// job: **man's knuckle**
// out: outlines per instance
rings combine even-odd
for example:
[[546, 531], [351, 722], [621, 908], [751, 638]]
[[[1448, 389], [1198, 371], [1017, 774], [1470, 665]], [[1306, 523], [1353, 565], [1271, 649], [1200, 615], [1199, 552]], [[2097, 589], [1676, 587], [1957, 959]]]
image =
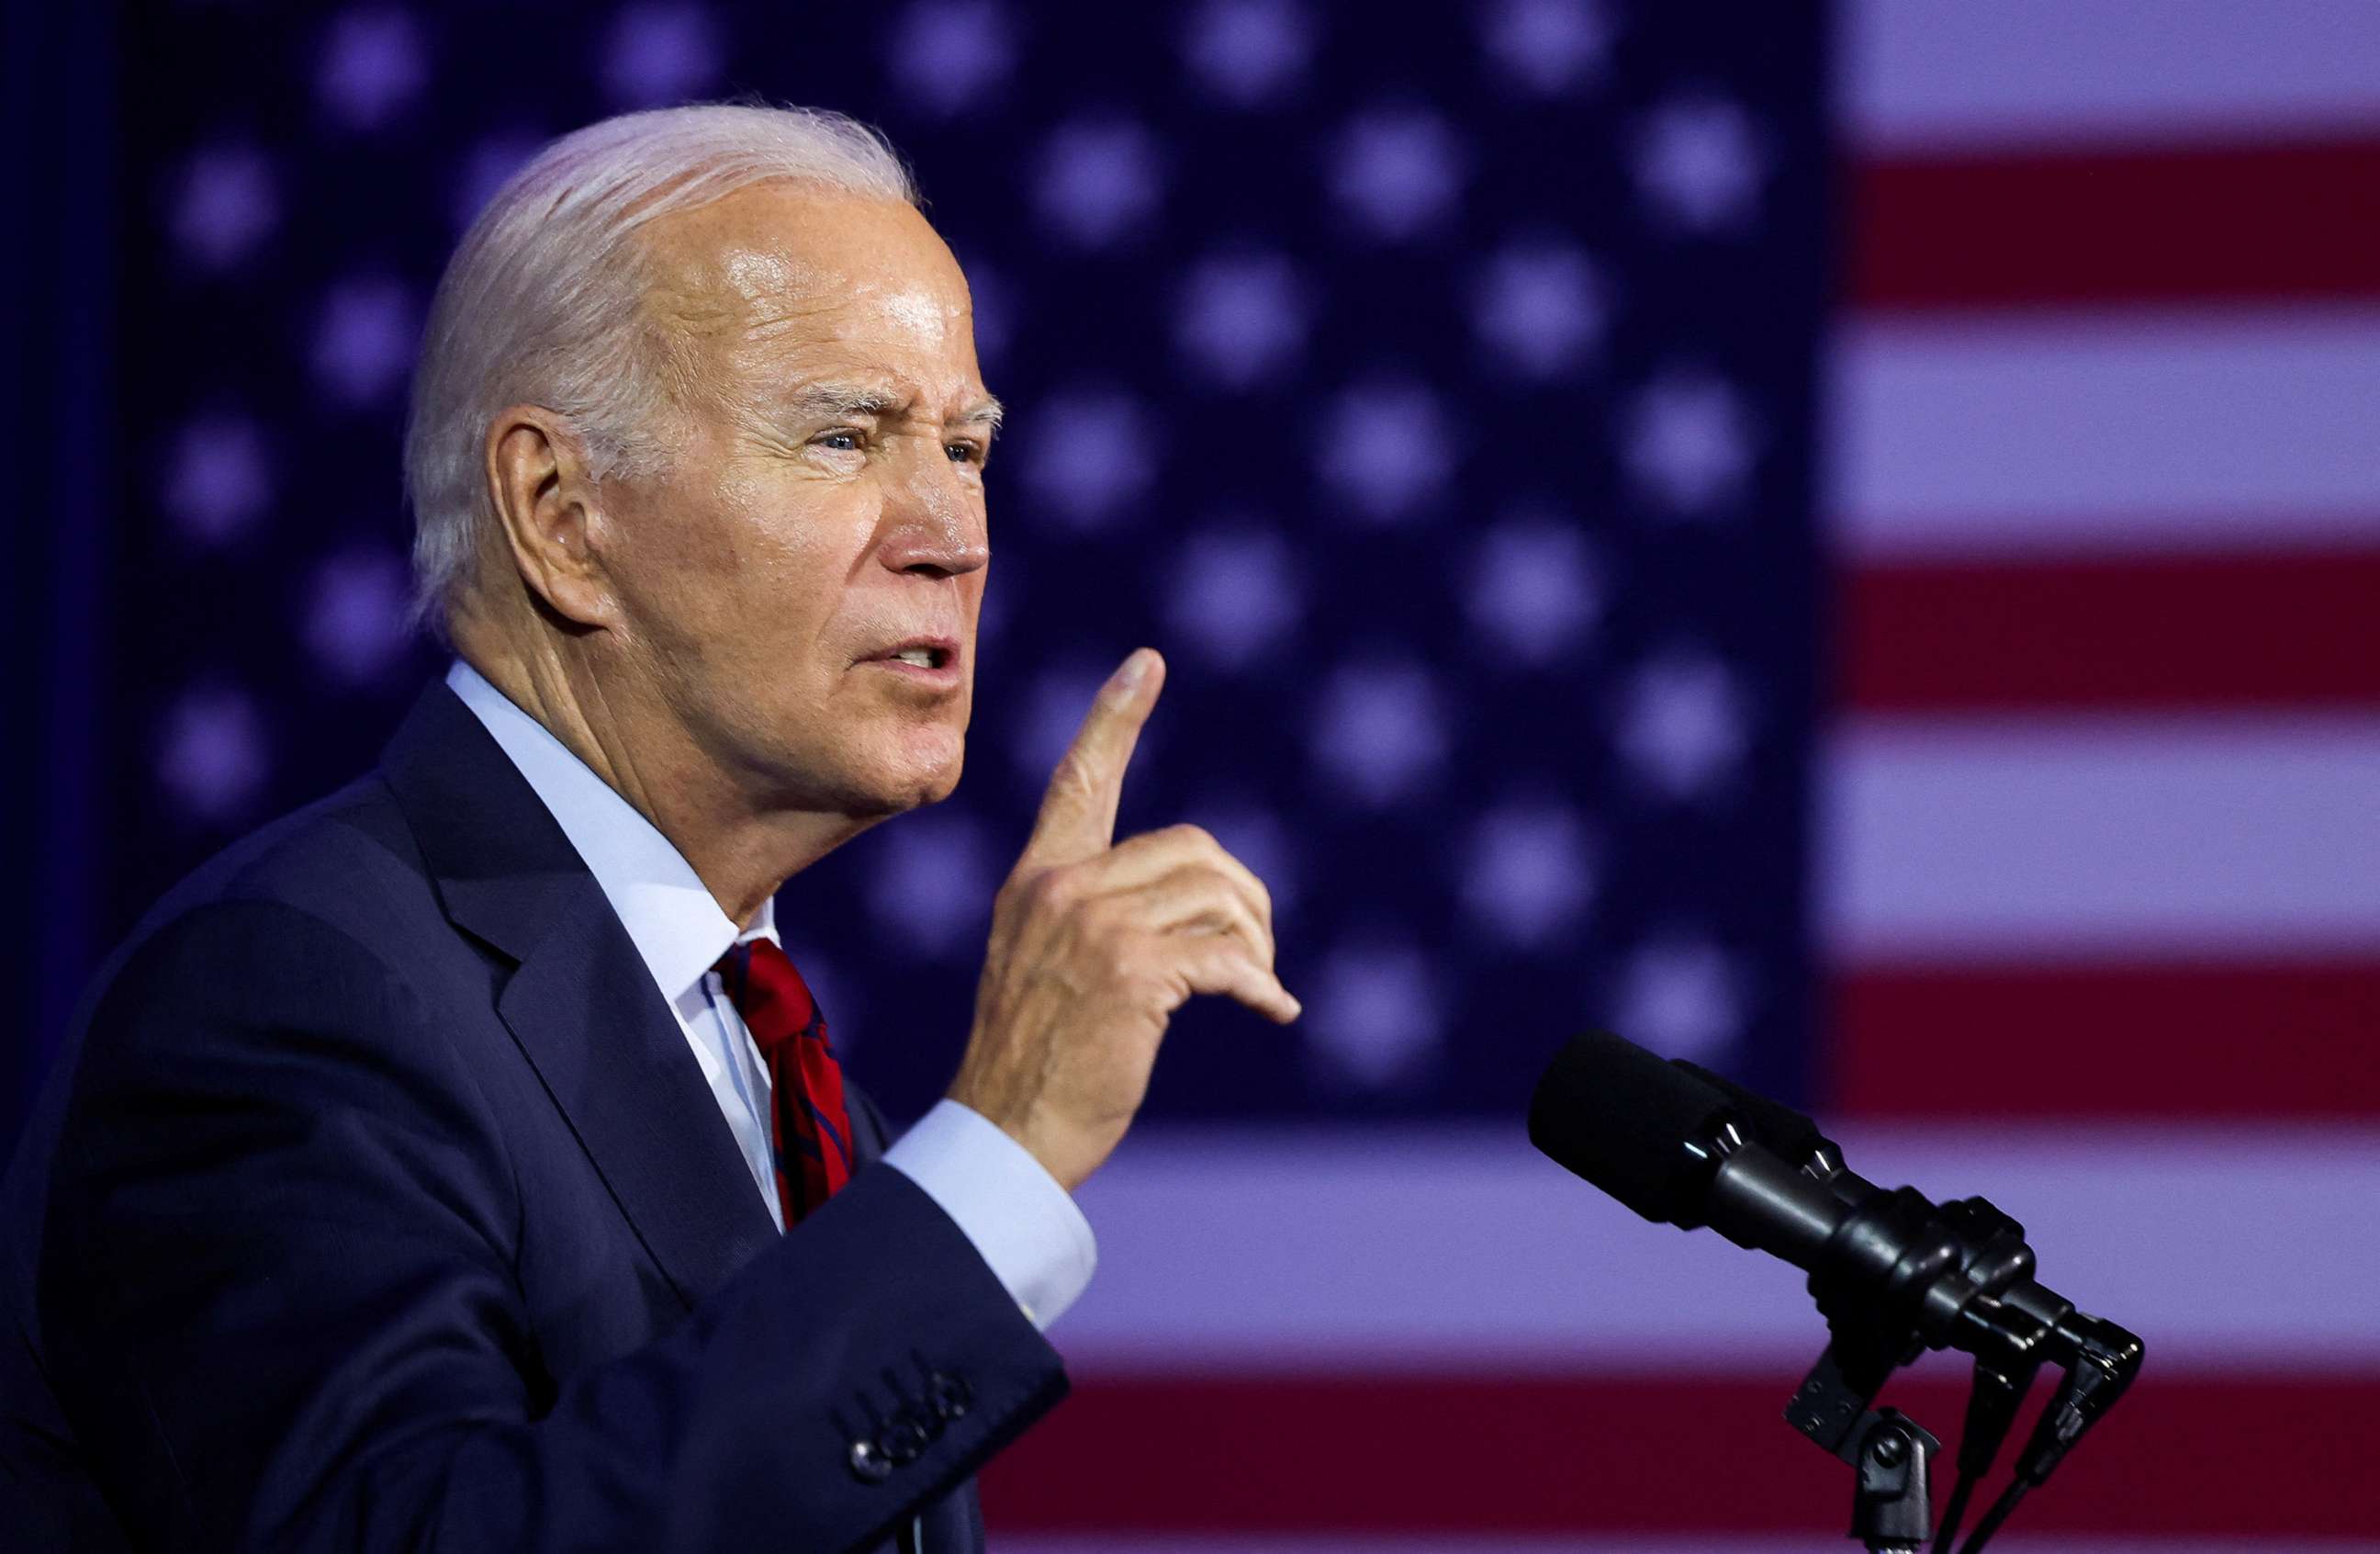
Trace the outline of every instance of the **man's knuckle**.
[[1221, 850], [1214, 836], [1205, 828], [1194, 822], [1178, 822], [1167, 829], [1167, 834], [1177, 842], [1199, 850]]
[[1045, 909], [1064, 913], [1078, 912], [1087, 896], [1088, 883], [1084, 871], [1078, 864], [1057, 866], [1047, 871], [1040, 881], [1038, 898]]
[[1086, 896], [1073, 906], [1073, 913], [1086, 938], [1104, 943], [1120, 940], [1127, 934], [1129, 916], [1123, 903], [1111, 895], [1094, 894]]
[[1221, 866], [1210, 864], [1201, 868], [1198, 882], [1201, 892], [1213, 909], [1235, 920], [1252, 916], [1249, 904], [1236, 875]]
[[1002, 900], [996, 903], [996, 909], [1023, 914], [1028, 919], [1044, 918], [1063, 913], [1071, 903], [1075, 890], [1071, 865], [1041, 868], [1012, 878], [1001, 890]]
[[1183, 966], [1193, 975], [1202, 980], [1210, 979], [1228, 958], [1228, 952], [1223, 948], [1227, 942], [1224, 937], [1208, 934], [1184, 938], [1180, 941], [1180, 960]]

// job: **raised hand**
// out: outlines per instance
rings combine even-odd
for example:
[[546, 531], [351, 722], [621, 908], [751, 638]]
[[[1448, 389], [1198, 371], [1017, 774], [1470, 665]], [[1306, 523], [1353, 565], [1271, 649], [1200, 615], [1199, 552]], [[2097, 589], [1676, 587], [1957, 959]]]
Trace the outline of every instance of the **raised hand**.
[[1164, 662], [1152, 649], [1134, 652], [1103, 686], [1052, 776], [1030, 840], [998, 894], [969, 1044], [949, 1095], [1004, 1128], [1071, 1191], [1105, 1161], [1137, 1113], [1170, 1014], [1194, 993], [1225, 993], [1281, 1024], [1295, 1019], [1302, 1007], [1275, 977], [1270, 896], [1257, 878], [1199, 827], [1181, 825], [1112, 843], [1124, 771], [1163, 681]]

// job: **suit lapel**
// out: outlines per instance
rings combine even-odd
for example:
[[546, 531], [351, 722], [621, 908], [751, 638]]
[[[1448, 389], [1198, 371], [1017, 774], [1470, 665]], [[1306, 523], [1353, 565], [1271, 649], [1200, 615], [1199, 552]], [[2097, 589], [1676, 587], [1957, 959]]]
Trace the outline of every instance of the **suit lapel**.
[[516, 965], [497, 999], [497, 1012], [571, 1126], [628, 1221], [680, 1297], [691, 1308], [777, 1239], [778, 1232], [751, 1185], [748, 1170], [675, 1020], [597, 883], [529, 785], [462, 702], [442, 684], [427, 691], [388, 747], [382, 771], [408, 817], [450, 919]]

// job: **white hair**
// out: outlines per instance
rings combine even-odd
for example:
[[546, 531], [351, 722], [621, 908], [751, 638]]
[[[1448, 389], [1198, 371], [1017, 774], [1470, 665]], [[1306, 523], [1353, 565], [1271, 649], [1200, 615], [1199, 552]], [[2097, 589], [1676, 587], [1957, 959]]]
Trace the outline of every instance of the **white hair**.
[[652, 338], [638, 301], [646, 280], [645, 255], [631, 237], [649, 220], [710, 204], [755, 183], [789, 178], [914, 205], [917, 196], [905, 166], [877, 132], [848, 117], [821, 110], [706, 103], [633, 113], [601, 121], [553, 140], [504, 184], [468, 230], [443, 273], [426, 325], [405, 443], [406, 480], [414, 516], [415, 612], [443, 634], [450, 603], [468, 582], [479, 534], [497, 518], [484, 480], [483, 444], [490, 419], [509, 404], [533, 403], [565, 418], [583, 442], [594, 478], [651, 472], [662, 456], [654, 424], [667, 406], [666, 343]]

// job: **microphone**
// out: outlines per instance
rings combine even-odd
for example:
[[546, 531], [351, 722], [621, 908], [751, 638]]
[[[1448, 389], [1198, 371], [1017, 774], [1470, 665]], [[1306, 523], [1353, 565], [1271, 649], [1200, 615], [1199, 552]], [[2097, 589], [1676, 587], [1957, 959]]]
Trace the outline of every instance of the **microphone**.
[[1855, 1202], [1873, 1190], [1871, 1184], [1844, 1170], [1841, 1148], [1820, 1130], [1813, 1119], [1716, 1072], [1684, 1059], [1671, 1059], [1671, 1065], [1723, 1096], [1741, 1113], [1759, 1144], [1812, 1175], [1828, 1184], [1848, 1202]]
[[1986, 1336], [1970, 1329], [1998, 1313], [1975, 1305], [1989, 1288], [1966, 1271], [1973, 1258], [1944, 1213], [1912, 1189], [1837, 1188], [1763, 1147], [1737, 1098], [1621, 1038], [1598, 1031], [1576, 1038], [1557, 1056], [1536, 1086], [1530, 1109], [1529, 1135], [1536, 1147], [1647, 1220], [1689, 1230], [1707, 1226], [1740, 1245], [1776, 1256], [1809, 1272], [1811, 1290], [1829, 1319], [1912, 1333], [1932, 1347], [1973, 1347]]
[[[2037, 1485], [2046, 1478], [2082, 1432], [2117, 1401], [2137, 1372], [2144, 1352], [2141, 1339], [2113, 1323], [2090, 1315], [2031, 1277], [2034, 1257], [2022, 1243], [2023, 1227], [1979, 1197], [1944, 1206], [1971, 1244], [1970, 1276], [1998, 1289], [1997, 1298], [2041, 1326], [2043, 1356], [2065, 1368], [2067, 1376], [2017, 1466], [2019, 1474]], [[1844, 1167], [1842, 1152], [1813, 1119], [1685, 1059], [1672, 1061], [1673, 1066], [1723, 1098], [1747, 1122], [1753, 1137], [1828, 1186], [1846, 1204], [1856, 1206], [1877, 1189]]]
[[[1967, 1546], [1978, 1551], [2029, 1488], [2043, 1483], [2079, 1437], [2119, 1398], [2138, 1370], [2143, 1349], [2137, 1336], [2084, 1312], [2033, 1278], [2034, 1263], [2021, 1224], [1978, 1196], [1937, 1206], [1912, 1188], [1883, 1189], [1847, 1170], [1840, 1149], [1810, 1118], [1696, 1064], [1667, 1061], [1614, 1035], [1596, 1031], [1574, 1039], [1548, 1065], [1531, 1099], [1528, 1136], [1542, 1152], [1647, 1220], [1689, 1230], [1707, 1226], [1737, 1244], [1801, 1267], [1836, 1340], [1803, 1388], [1805, 1398], [1871, 1400], [1888, 1371], [1925, 1348], [1957, 1347], [1977, 1357], [1977, 1384], [1961, 1449], [1961, 1480], [1937, 1548], [1953, 1536], [1970, 1487], [1987, 1468], [2041, 1360], [2055, 1358], [2066, 1372], [2018, 1462], [2016, 1478]], [[1859, 1432], [1844, 1408], [1788, 1407], [1789, 1421], [1840, 1455]]]

